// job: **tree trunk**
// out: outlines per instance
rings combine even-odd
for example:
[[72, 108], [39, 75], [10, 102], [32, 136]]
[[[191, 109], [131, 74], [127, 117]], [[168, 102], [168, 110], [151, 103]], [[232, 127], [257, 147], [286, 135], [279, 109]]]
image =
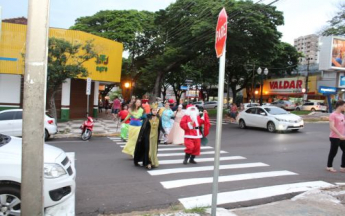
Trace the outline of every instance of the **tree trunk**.
[[57, 113], [55, 101], [55, 97], [57, 90], [51, 92], [53, 93], [51, 94], [49, 102], [50, 106], [50, 113], [55, 120], [56, 123], [57, 121]]
[[233, 98], [233, 103], [236, 103], [236, 97], [237, 93], [236, 84], [233, 86], [234, 85], [230, 85], [231, 87]]
[[161, 92], [163, 97], [163, 104], [166, 100], [166, 94], [167, 88], [164, 84], [163, 87], [163, 91]]
[[150, 103], [156, 102], [156, 98], [160, 96], [161, 90], [162, 81], [163, 77], [163, 72], [161, 71], [162, 72], [158, 72], [157, 75], [155, 82], [155, 84], [151, 95], [150, 96]]

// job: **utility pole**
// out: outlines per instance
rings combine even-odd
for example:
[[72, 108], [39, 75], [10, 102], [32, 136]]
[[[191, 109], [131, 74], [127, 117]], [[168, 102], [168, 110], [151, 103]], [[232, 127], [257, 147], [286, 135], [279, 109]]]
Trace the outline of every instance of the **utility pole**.
[[305, 88], [305, 92], [306, 96], [305, 97], [305, 101], [309, 100], [308, 99], [308, 89], [309, 75], [310, 58], [309, 57], [305, 60], [307, 60], [307, 70], [306, 79]]
[[252, 83], [252, 98], [251, 103], [255, 103], [255, 95], [254, 84], [254, 80], [255, 72], [254, 74], [255, 68], [255, 61], [253, 67]]
[[44, 147], [44, 122], [46, 102], [47, 59], [48, 49], [49, 13], [50, 0], [29, 0], [28, 13], [28, 19], [26, 43], [25, 63], [24, 86], [23, 117], [22, 161], [21, 208], [21, 216], [38, 216], [44, 215], [43, 202], [43, 167], [44, 159], [43, 155]]

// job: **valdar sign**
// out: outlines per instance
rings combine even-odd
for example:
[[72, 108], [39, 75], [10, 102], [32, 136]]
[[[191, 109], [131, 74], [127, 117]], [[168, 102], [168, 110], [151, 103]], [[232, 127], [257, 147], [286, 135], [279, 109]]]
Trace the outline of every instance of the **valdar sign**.
[[269, 82], [270, 86], [270, 89], [302, 89], [303, 80], [292, 80], [290, 81], [275, 81]]
[[216, 35], [215, 46], [217, 57], [218, 58], [219, 58], [223, 55], [224, 47], [226, 43], [227, 35], [227, 14], [225, 10], [225, 8], [223, 8], [219, 15], [216, 30]]

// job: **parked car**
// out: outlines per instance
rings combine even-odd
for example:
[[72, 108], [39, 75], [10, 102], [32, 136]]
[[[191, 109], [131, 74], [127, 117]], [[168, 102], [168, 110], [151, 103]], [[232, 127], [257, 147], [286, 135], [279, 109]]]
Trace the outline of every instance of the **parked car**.
[[301, 105], [296, 107], [297, 112], [298, 111], [302, 110], [309, 111], [314, 111], [312, 112], [319, 111], [325, 112], [327, 111], [327, 107], [324, 103], [316, 102], [305, 102], [305, 103]]
[[204, 109], [213, 109], [217, 108], [217, 106], [218, 102], [216, 101], [211, 101], [207, 102], [204, 102], [204, 106], [203, 104]]
[[[20, 215], [20, 208], [21, 196], [20, 191], [21, 183], [22, 139], [2, 134], [0, 134], [0, 201], [0, 215]], [[75, 178], [76, 174], [73, 162], [69, 160], [69, 159], [64, 151], [58, 148], [45, 144], [44, 147], [44, 182], [43, 186], [44, 200], [44, 206], [45, 208], [56, 205], [63, 202], [75, 193]]]
[[294, 110], [296, 109], [296, 105], [293, 103], [289, 101], [285, 100], [281, 100], [273, 102], [269, 105], [279, 107], [286, 110]]
[[[22, 135], [22, 116], [23, 110], [21, 109], [10, 109], [8, 110], [0, 111], [0, 133], [5, 134], [11, 136], [16, 136], [21, 137]], [[57, 125], [54, 118], [49, 117], [46, 113], [45, 115], [44, 125], [45, 131], [45, 140], [49, 139], [50, 136], [57, 133], [58, 132]]]
[[249, 108], [242, 112], [240, 112], [238, 118], [237, 118], [240, 128], [252, 127], [265, 128], [270, 132], [280, 131], [284, 131], [288, 130], [297, 131], [304, 128], [304, 122], [302, 118], [294, 114], [292, 114], [283, 109], [273, 106], [260, 106], [254, 107]]
[[244, 104], [244, 109], [246, 109], [250, 107], [254, 107], [259, 106], [261, 105], [258, 103], [244, 103], [243, 106]]
[[202, 107], [203, 109], [204, 105], [204, 102], [202, 101], [196, 101], [198, 102], [193, 102], [193, 106], [194, 105], [198, 108]]

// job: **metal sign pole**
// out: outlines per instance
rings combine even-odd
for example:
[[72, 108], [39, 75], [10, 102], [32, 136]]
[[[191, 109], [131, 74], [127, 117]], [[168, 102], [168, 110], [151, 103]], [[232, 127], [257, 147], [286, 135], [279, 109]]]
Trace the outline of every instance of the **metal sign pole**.
[[91, 80], [92, 82], [91, 78], [87, 78], [86, 92], [87, 98], [87, 111], [86, 116], [89, 117], [89, 97], [91, 93]]
[[223, 54], [220, 59], [219, 66], [219, 72], [218, 93], [217, 118], [216, 133], [215, 151], [214, 168], [213, 184], [212, 191], [212, 209], [211, 214], [212, 216], [216, 216], [217, 199], [218, 189], [219, 166], [220, 153], [221, 145], [222, 123], [223, 114], [223, 110], [224, 88], [225, 67], [226, 51], [226, 43], [224, 46]]

